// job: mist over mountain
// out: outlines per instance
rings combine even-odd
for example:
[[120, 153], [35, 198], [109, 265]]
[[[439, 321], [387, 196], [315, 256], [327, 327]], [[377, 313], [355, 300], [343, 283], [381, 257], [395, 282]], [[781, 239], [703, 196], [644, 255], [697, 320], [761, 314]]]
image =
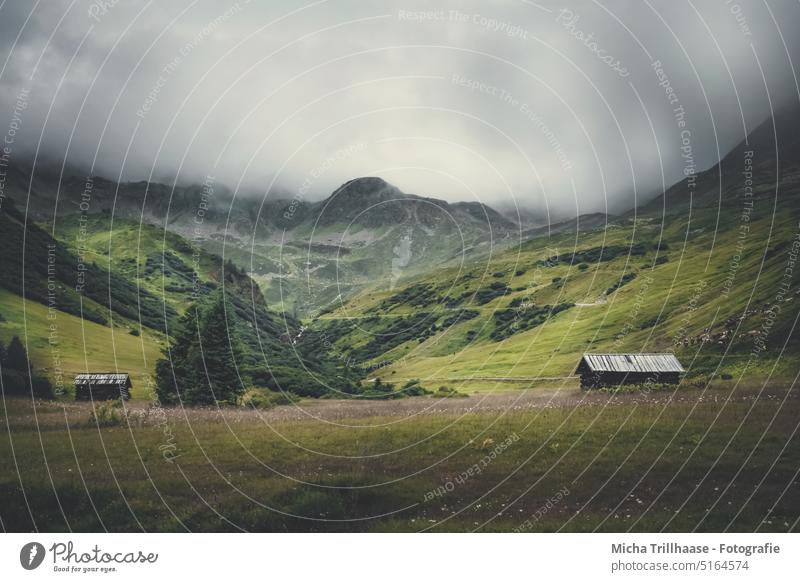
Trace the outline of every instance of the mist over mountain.
[[[13, 147], [13, 157], [46, 156], [122, 182], [203, 183], [209, 175], [239, 195], [260, 197], [281, 190], [315, 203], [355, 176], [377, 176], [405, 191], [453, 202], [512, 203], [556, 221], [587, 213], [619, 213], [640, 204], [683, 176], [682, 135], [673, 110], [683, 108], [697, 171], [711, 167], [758, 124], [798, 94], [790, 63], [800, 61], [791, 3], [776, 3], [767, 10], [747, 5], [734, 14], [729, 3], [700, 3], [690, 8], [674, 2], [627, 3], [624, 11], [593, 4], [441, 2], [435, 11], [414, 10], [399, 0], [374, 4], [345, 0], [299, 7], [287, 1], [222, 5], [207, 0], [174, 2], [164, 6], [119, 2], [97, 14], [91, 3], [58, 1], [37, 4], [5, 3], [0, 24], [0, 49], [5, 55], [0, 95], [12, 118], [15, 103], [23, 102]], [[616, 70], [597, 55], [613, 56]]]

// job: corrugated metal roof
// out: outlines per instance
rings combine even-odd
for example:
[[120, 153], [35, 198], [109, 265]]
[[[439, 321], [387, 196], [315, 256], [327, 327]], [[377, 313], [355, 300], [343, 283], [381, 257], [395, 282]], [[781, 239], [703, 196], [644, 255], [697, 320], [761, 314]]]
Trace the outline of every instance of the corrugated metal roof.
[[94, 374], [80, 374], [76, 375], [74, 382], [75, 385], [93, 384], [125, 384], [130, 383], [129, 374], [121, 373], [98, 373]]
[[668, 372], [684, 372], [684, 369], [674, 354], [668, 353], [585, 353], [582, 358], [593, 372]]

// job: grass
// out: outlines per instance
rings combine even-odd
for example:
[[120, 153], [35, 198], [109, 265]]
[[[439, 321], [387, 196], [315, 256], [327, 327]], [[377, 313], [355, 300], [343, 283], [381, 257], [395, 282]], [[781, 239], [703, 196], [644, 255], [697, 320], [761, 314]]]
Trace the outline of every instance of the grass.
[[[186, 306], [188, 293], [192, 288], [192, 276], [186, 274], [196, 270], [200, 281], [207, 282], [213, 278], [218, 264], [210, 254], [194, 247], [189, 241], [174, 233], [165, 231], [152, 225], [119, 219], [112, 223], [107, 216], [92, 216], [86, 221], [84, 234], [80, 230], [80, 224], [75, 216], [60, 217], [55, 230], [54, 236], [74, 251], [80, 248], [85, 255], [85, 259], [135, 283], [142, 289], [151, 292], [182, 314]], [[170, 269], [163, 269], [161, 259], [165, 257], [168, 266], [171, 258], [181, 264], [181, 270]], [[189, 291], [178, 291], [181, 287]]]
[[50, 313], [45, 305], [31, 301], [23, 302], [21, 297], [0, 288], [0, 313], [4, 314], [0, 325], [0, 339], [6, 345], [14, 334], [27, 341], [28, 352], [35, 369], [48, 376], [58, 388], [59, 381], [64, 389], [72, 390], [72, 380], [77, 373], [92, 371], [123, 371], [131, 374], [133, 385], [132, 398], [148, 398], [151, 392], [149, 387], [154, 375], [153, 367], [160, 354], [162, 338], [159, 334], [145, 328], [139, 337], [129, 332], [137, 327], [134, 323], [116, 317], [114, 327], [100, 325], [57, 310], [55, 319], [48, 318]]
[[[420, 308], [393, 300], [421, 289], [436, 300], [425, 305], [431, 323], [438, 322], [438, 333], [421, 341], [417, 338], [396, 346], [367, 363], [381, 364], [379, 377], [399, 382], [415, 377], [428, 384], [466, 377], [562, 377], [571, 374], [582, 351], [674, 351], [694, 375], [730, 373], [756, 376], [763, 368], [782, 363], [779, 356], [797, 350], [798, 334], [791, 332], [800, 304], [792, 300], [796, 294], [796, 274], [790, 282], [791, 291], [766, 339], [766, 349], [753, 357], [756, 336], [768, 320], [767, 308], [775, 303], [789, 257], [788, 243], [798, 235], [795, 203], [787, 196], [773, 215], [772, 200], [757, 200], [750, 224], [750, 236], [739, 249], [738, 202], [734, 199], [718, 218], [728, 228], [715, 230], [718, 209], [697, 208], [688, 224], [683, 214], [664, 217], [649, 216], [586, 232], [558, 234], [547, 240], [536, 239], [497, 253], [490, 261], [440, 269], [424, 276], [409, 279], [392, 291], [372, 290], [359, 294], [340, 309], [321, 317], [313, 326], [346, 315], [357, 327], [334, 343], [343, 352], [374, 334], [385, 317], [400, 317], [420, 312]], [[508, 286], [510, 293], [496, 295], [480, 306], [485, 297], [448, 308], [448, 298], [479, 294], [491, 284]], [[543, 323], [525, 330], [526, 316], [546, 306], [576, 304], [572, 309], [548, 315]], [[480, 314], [474, 319], [447, 327], [446, 320], [460, 309], [472, 309]], [[595, 262], [568, 264], [574, 248], [582, 262], [586, 250]], [[699, 340], [708, 329], [714, 338], [704, 343]], [[734, 337], [720, 341], [715, 337], [727, 331]], [[789, 365], [783, 378], [791, 378], [796, 371]], [[599, 260], [598, 249], [612, 249]]]
[[[786, 531], [797, 527], [800, 509], [795, 471], [800, 464], [800, 442], [794, 432], [800, 407], [795, 391], [773, 384], [766, 393], [730, 382], [699, 390], [620, 395], [570, 393], [570, 399], [517, 411], [514, 406], [465, 414], [456, 411], [400, 417], [371, 416], [325, 422], [265, 416], [259, 411], [154, 410], [147, 421], [103, 429], [88, 422], [89, 404], [41, 404], [34, 410], [29, 401], [9, 399], [3, 402], [0, 417], [9, 420], [0, 442], [0, 516], [6, 530], [81, 531], [240, 531], [510, 531], [523, 525], [532, 531], [693, 531]], [[532, 516], [560, 490], [569, 493], [537, 522]], [[474, 397], [450, 402], [469, 408], [478, 403]], [[462, 476], [477, 463], [482, 470]]]

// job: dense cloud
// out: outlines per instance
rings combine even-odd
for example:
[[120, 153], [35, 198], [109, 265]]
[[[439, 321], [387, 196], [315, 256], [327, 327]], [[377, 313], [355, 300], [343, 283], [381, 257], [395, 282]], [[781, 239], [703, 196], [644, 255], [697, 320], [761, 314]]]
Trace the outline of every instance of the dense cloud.
[[[294, 2], [117, 2], [110, 0], [32, 3], [19, 0], [4, 3], [0, 12], [0, 93], [3, 123], [16, 117], [12, 155], [62, 159], [113, 178], [200, 181], [208, 174], [249, 194], [280, 190], [316, 199], [352, 177], [377, 174], [410, 193], [499, 204], [510, 199], [556, 216], [627, 208], [680, 178], [685, 172], [710, 166], [776, 108], [799, 98], [790, 61], [799, 62], [798, 3], [634, 1], [574, 2], [569, 5], [523, 1], [410, 3], [402, 2], [317, 1], [303, 6]], [[686, 128], [678, 127], [675, 109], [684, 111]], [[680, 157], [688, 136], [692, 159]], [[25, 107], [20, 116], [20, 91]]]

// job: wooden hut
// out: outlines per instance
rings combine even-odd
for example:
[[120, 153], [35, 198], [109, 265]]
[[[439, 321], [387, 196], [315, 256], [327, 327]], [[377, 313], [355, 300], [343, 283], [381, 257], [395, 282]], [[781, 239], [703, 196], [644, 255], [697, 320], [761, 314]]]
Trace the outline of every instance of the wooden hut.
[[616, 386], [628, 384], [663, 383], [677, 384], [685, 371], [675, 355], [670, 353], [584, 353], [574, 373], [581, 375], [581, 388], [598, 388], [606, 386]]
[[122, 398], [126, 400], [130, 399], [130, 391], [132, 384], [128, 373], [88, 373], [77, 375], [74, 380], [76, 400], [108, 400]]

